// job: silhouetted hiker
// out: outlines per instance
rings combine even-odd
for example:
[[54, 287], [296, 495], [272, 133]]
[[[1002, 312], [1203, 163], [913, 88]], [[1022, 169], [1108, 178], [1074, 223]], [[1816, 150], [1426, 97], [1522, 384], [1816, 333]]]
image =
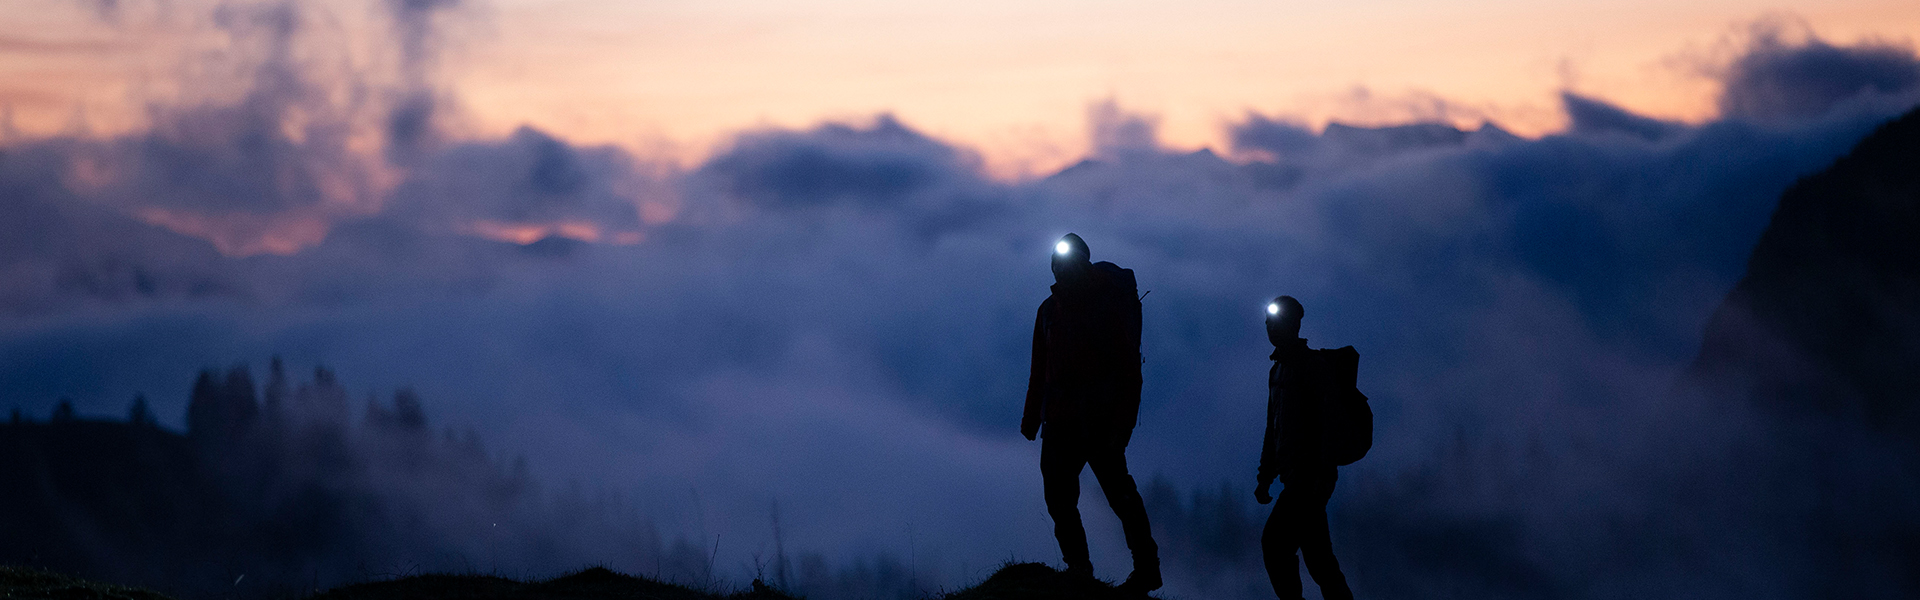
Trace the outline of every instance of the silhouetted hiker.
[[[1295, 556], [1296, 548], [1326, 600], [1347, 600], [1353, 597], [1332, 551], [1326, 509], [1337, 478], [1337, 466], [1354, 460], [1329, 455], [1342, 450], [1328, 451], [1328, 437], [1336, 434], [1329, 425], [1330, 394], [1352, 382], [1338, 382], [1327, 353], [1350, 353], [1356, 366], [1358, 355], [1349, 348], [1329, 351], [1313, 351], [1299, 335], [1304, 308], [1290, 296], [1280, 296], [1267, 306], [1266, 329], [1270, 342], [1275, 346], [1269, 378], [1268, 415], [1254, 496], [1262, 505], [1273, 501], [1268, 489], [1277, 476], [1284, 486], [1262, 533], [1261, 541], [1265, 565], [1276, 595], [1283, 600], [1301, 600], [1302, 588]], [[1370, 445], [1371, 412], [1367, 414], [1367, 441]]]
[[1077, 509], [1080, 469], [1089, 465], [1122, 525], [1135, 569], [1121, 587], [1141, 594], [1161, 587], [1157, 545], [1151, 536], [1147, 514], [1133, 478], [1128, 474], [1124, 452], [1137, 421], [1142, 380], [1139, 347], [1141, 327], [1140, 301], [1133, 272], [1108, 262], [1092, 263], [1087, 246], [1079, 236], [1070, 233], [1057, 242], [1051, 265], [1056, 281], [1036, 317], [1030, 378], [1021, 429], [1028, 440], [1044, 435], [1041, 462], [1047, 508], [1053, 520], [1068, 572], [1092, 577], [1087, 538]]

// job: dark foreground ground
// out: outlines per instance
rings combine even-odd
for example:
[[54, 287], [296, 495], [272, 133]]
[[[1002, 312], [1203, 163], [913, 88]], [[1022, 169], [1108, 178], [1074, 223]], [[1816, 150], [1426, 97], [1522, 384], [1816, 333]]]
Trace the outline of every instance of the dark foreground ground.
[[[658, 600], [793, 600], [791, 596], [755, 582], [750, 588], [723, 595], [626, 575], [596, 567], [548, 580], [525, 582], [487, 575], [423, 575], [343, 586], [311, 596], [308, 600], [535, 600], [587, 600], [610, 599]], [[947, 594], [929, 597], [941, 600], [1026, 600], [1081, 599], [1100, 600], [1129, 598], [1105, 582], [1069, 577], [1042, 563], [1008, 564], [977, 585]], [[27, 599], [73, 600], [172, 600], [166, 596], [147, 590], [99, 583], [30, 568], [0, 567], [0, 600]]]

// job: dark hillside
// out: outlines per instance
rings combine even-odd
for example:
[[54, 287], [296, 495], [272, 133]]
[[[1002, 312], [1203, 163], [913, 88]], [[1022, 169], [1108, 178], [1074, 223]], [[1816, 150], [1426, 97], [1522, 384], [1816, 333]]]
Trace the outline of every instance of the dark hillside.
[[1920, 442], [1920, 302], [1920, 109], [1881, 126], [1831, 167], [1797, 182], [1784, 193], [1768, 226], [1752, 252], [1746, 272], [1709, 323], [1692, 374], [1725, 392], [1754, 401], [1772, 410], [1803, 411], [1854, 420], [1911, 441]]
[[1727, 516], [1765, 526], [1746, 533], [1728, 533], [1719, 547], [1742, 547], [1766, 568], [1792, 568], [1803, 585], [1784, 593], [1812, 597], [1920, 597], [1920, 109], [1880, 127], [1829, 168], [1798, 181], [1783, 194], [1769, 225], [1752, 252], [1746, 272], [1708, 323], [1697, 359], [1679, 389], [1684, 400], [1727, 419], [1741, 435], [1728, 460], [1689, 474], [1673, 486], [1698, 493], [1679, 503], [1694, 505], [1702, 522]]

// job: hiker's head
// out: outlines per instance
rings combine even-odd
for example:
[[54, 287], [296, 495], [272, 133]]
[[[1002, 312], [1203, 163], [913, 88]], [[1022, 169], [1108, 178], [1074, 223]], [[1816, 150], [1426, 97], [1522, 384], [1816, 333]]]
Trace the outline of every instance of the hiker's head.
[[1063, 282], [1080, 277], [1086, 272], [1091, 264], [1089, 250], [1083, 239], [1073, 233], [1069, 233], [1054, 244], [1051, 262], [1051, 267], [1057, 282]]
[[1265, 323], [1270, 342], [1277, 346], [1298, 338], [1304, 309], [1297, 299], [1283, 295], [1276, 298], [1267, 305]]

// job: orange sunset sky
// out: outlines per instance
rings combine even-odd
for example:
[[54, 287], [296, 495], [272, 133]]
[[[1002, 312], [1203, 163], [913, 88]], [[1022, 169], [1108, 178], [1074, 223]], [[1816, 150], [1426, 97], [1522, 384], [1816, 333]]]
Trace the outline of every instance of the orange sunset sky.
[[[1772, 0], [1653, 1], [1375, 0], [1340, 2], [1291, 0], [890, 2], [873, 0], [763, 1], [491, 0], [440, 16], [432, 79], [450, 101], [462, 135], [498, 135], [526, 123], [579, 142], [617, 144], [643, 156], [692, 164], [736, 132], [757, 127], [795, 127], [891, 112], [915, 128], [979, 151], [992, 173], [1012, 177], [1044, 173], [1086, 153], [1088, 105], [1105, 99], [1158, 120], [1161, 143], [1176, 149], [1224, 148], [1222, 125], [1254, 111], [1320, 125], [1331, 118], [1365, 125], [1437, 118], [1472, 127], [1488, 119], [1525, 136], [1550, 133], [1563, 125], [1557, 94], [1563, 89], [1598, 97], [1651, 116], [1696, 121], [1714, 115], [1712, 70], [1738, 50], [1757, 22], [1842, 44], [1868, 39], [1910, 46], [1920, 34], [1920, 6], [1911, 0], [1837, 0], [1789, 3]], [[200, 60], [233, 50], [210, 40], [195, 1], [7, 0], [0, 22], [0, 103], [6, 111], [5, 135], [107, 134], [141, 127], [147, 105], [209, 95], [222, 79]], [[348, 42], [378, 37], [378, 2], [332, 2], [335, 18], [319, 25], [325, 36]], [[378, 60], [350, 52], [335, 68], [346, 72]]]

